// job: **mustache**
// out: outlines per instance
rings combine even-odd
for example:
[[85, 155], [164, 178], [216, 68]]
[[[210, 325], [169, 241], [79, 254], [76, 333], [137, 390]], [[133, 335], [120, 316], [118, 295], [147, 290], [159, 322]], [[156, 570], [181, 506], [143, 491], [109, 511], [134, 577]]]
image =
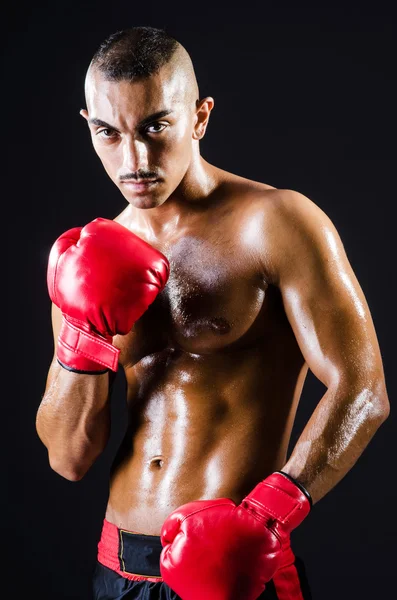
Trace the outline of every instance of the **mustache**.
[[150, 180], [158, 178], [156, 174], [152, 172], [151, 173], [129, 174], [120, 176], [119, 180], [122, 181], [127, 181], [146, 180]]

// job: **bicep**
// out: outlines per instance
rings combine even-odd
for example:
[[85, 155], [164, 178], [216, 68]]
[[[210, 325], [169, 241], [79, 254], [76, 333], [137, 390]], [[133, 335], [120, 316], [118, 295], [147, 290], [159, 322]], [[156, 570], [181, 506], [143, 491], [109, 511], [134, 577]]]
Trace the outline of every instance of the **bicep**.
[[377, 337], [367, 301], [347, 256], [338, 232], [328, 216], [316, 205], [301, 194], [295, 193], [288, 208], [280, 213], [283, 223], [281, 223], [277, 258], [275, 262], [277, 280], [286, 314], [307, 364], [316, 377], [328, 387], [333, 383], [338, 384], [342, 381], [360, 381], [367, 386], [369, 379], [383, 377], [383, 369]]

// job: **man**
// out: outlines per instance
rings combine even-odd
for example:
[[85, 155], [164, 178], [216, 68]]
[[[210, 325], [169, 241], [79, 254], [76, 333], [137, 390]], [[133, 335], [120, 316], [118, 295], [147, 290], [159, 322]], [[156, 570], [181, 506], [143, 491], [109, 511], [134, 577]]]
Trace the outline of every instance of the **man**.
[[[80, 112], [88, 123], [93, 145], [107, 173], [128, 202], [126, 208], [113, 220], [99, 218], [61, 234], [50, 251], [48, 275], [55, 349], [37, 419], [37, 432], [48, 450], [50, 467], [72, 482], [82, 478], [106, 446], [110, 429], [110, 389], [118, 368], [125, 369], [129, 421], [127, 431], [111, 470], [108, 503], [98, 546], [98, 560], [94, 578], [94, 598], [166, 598], [236, 600], [308, 598], [303, 589], [302, 576], [290, 544], [290, 532], [310, 516], [311, 508], [348, 473], [390, 411], [380, 351], [369, 308], [332, 221], [312, 200], [293, 190], [278, 189], [219, 169], [201, 158], [199, 144], [205, 133], [214, 101], [211, 97], [201, 99], [189, 53], [163, 30], [140, 26], [115, 33], [102, 43], [89, 65], [85, 84], [86, 108]], [[327, 388], [287, 460], [288, 443], [308, 368]]]

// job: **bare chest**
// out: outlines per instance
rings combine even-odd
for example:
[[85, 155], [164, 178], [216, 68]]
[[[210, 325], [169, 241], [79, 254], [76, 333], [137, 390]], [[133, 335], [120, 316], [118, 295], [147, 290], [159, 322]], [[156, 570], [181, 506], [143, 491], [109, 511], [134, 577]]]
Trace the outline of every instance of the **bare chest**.
[[171, 268], [169, 281], [160, 300], [168, 316], [168, 330], [175, 342], [191, 352], [210, 351], [235, 343], [247, 333], [254, 324], [262, 308], [266, 294], [266, 287], [252, 260], [243, 250], [240, 245], [226, 236], [222, 239], [215, 240], [188, 236], [183, 238], [170, 248], [168, 254]]
[[249, 344], [262, 335], [271, 319], [271, 303], [268, 287], [252, 255], [237, 238], [235, 230], [229, 234], [201, 235], [189, 233], [157, 248], [167, 256], [170, 263], [170, 275], [164, 290], [134, 326], [132, 333], [119, 343], [125, 345], [122, 349], [128, 361], [134, 363], [142, 357], [167, 348], [176, 348], [190, 353], [205, 354]]

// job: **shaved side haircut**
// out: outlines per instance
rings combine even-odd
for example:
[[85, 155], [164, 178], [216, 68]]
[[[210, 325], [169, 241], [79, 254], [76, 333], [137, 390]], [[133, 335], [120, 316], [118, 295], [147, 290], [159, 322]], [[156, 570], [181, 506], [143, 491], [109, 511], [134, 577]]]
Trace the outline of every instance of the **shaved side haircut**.
[[179, 42], [162, 29], [146, 26], [138, 26], [125, 29], [112, 34], [102, 42], [92, 59], [91, 66], [97, 69], [110, 81], [131, 80], [138, 78], [146, 78], [159, 72], [162, 67], [170, 62], [180, 45]]

